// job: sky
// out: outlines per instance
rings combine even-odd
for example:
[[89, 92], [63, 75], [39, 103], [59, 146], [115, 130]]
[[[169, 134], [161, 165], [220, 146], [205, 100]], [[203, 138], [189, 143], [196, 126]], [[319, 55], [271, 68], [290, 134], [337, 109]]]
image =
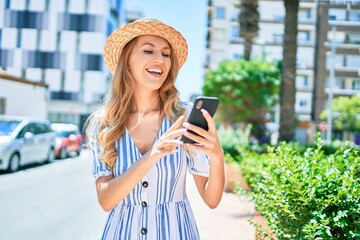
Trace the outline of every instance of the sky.
[[207, 5], [207, 0], [141, 0], [123, 0], [123, 6], [128, 9], [138, 10], [142, 12], [144, 17], [150, 17], [155, 18], [173, 27], [182, 33], [188, 44], [188, 57], [182, 68], [181, 68], [176, 81], [176, 86], [180, 93], [181, 100], [188, 100], [192, 94], [201, 94], [204, 77], [204, 71], [203, 66], [205, 62], [206, 31]]

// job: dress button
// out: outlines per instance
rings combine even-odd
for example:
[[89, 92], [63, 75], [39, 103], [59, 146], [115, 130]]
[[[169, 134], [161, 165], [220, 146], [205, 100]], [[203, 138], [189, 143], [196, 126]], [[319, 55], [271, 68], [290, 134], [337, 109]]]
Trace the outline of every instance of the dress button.
[[147, 229], [146, 228], [142, 228], [140, 232], [141, 232], [142, 235], [145, 235], [147, 233]]
[[147, 205], [148, 204], [144, 201], [141, 202], [142, 207], [146, 207]]
[[146, 188], [148, 187], [148, 182], [146, 181], [145, 180], [142, 184], [143, 187]]

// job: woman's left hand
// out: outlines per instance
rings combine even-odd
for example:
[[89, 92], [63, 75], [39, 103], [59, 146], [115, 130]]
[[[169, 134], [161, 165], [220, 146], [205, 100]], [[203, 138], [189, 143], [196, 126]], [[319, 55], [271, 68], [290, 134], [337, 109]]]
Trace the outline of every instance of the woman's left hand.
[[211, 158], [209, 159], [223, 159], [223, 150], [220, 143], [217, 132], [214, 120], [211, 116], [205, 109], [201, 109], [201, 111], [208, 124], [208, 130], [205, 130], [195, 125], [185, 122], [183, 124], [184, 127], [198, 134], [198, 136], [188, 131], [184, 133], [184, 136], [198, 143], [193, 144], [185, 144], [193, 148], [199, 150], [203, 152]]

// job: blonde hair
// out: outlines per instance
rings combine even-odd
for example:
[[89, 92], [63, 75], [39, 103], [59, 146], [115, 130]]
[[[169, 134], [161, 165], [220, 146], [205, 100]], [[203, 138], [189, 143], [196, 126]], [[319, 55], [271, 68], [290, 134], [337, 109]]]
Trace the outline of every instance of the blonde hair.
[[[100, 157], [104, 163], [111, 167], [113, 167], [117, 157], [117, 151], [115, 146], [115, 142], [122, 137], [125, 131], [127, 121], [134, 103], [134, 81], [129, 71], [128, 63], [129, 57], [135, 44], [136, 38], [135, 38], [125, 45], [119, 59], [117, 68], [113, 78], [111, 90], [107, 97], [105, 102], [102, 107], [91, 115], [87, 121], [87, 129], [93, 128], [95, 123], [98, 127], [98, 133], [96, 139], [97, 144], [101, 147]], [[184, 114], [185, 110], [181, 108], [180, 103], [179, 93], [175, 86], [175, 81], [179, 70], [179, 66], [176, 58], [171, 53], [171, 68], [165, 81], [159, 90], [160, 108], [171, 121], [175, 121], [180, 115]]]

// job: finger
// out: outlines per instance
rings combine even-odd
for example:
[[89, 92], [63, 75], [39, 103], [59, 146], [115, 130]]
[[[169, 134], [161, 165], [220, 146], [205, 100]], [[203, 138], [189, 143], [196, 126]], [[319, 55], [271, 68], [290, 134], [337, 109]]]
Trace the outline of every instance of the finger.
[[175, 139], [167, 139], [163, 141], [161, 145], [165, 146], [166, 145], [182, 145], [183, 143], [183, 141]]
[[173, 131], [179, 128], [181, 125], [183, 121], [184, 117], [184, 115], [183, 115], [179, 117], [174, 123], [167, 131], [168, 132], [164, 133], [164, 136], [166, 136]]
[[163, 150], [172, 149], [183, 144], [183, 141], [174, 139], [172, 140], [168, 139], [163, 141], [162, 141], [157, 144], [156, 148], [161, 151]]
[[214, 147], [214, 144], [213, 139], [211, 136], [210, 139], [207, 139], [201, 136], [199, 136], [190, 132], [187, 132], [187, 133], [183, 135], [190, 139], [203, 146], [210, 149]]
[[209, 131], [214, 131], [212, 130], [216, 129], [215, 123], [213, 118], [209, 113], [208, 111], [202, 108], [200, 111], [201, 111], [203, 115], [206, 120], [208, 125]]
[[[208, 137], [208, 133], [207, 130], [204, 129], [195, 125], [191, 124], [187, 122], [184, 122], [183, 125], [186, 129], [190, 130], [205, 138]], [[184, 134], [185, 136], [185, 133]]]
[[164, 156], [177, 153], [179, 151], [175, 149], [170, 149], [172, 150], [165, 150], [161, 151], [161, 154]]
[[176, 129], [180, 127], [183, 121], [184, 117], [184, 115], [181, 115], [168, 130], [169, 131], [175, 130]]
[[188, 130], [185, 128], [181, 128], [174, 131], [166, 133], [168, 134], [164, 136], [167, 138], [171, 138], [173, 139], [178, 138], [184, 135], [184, 133]]

